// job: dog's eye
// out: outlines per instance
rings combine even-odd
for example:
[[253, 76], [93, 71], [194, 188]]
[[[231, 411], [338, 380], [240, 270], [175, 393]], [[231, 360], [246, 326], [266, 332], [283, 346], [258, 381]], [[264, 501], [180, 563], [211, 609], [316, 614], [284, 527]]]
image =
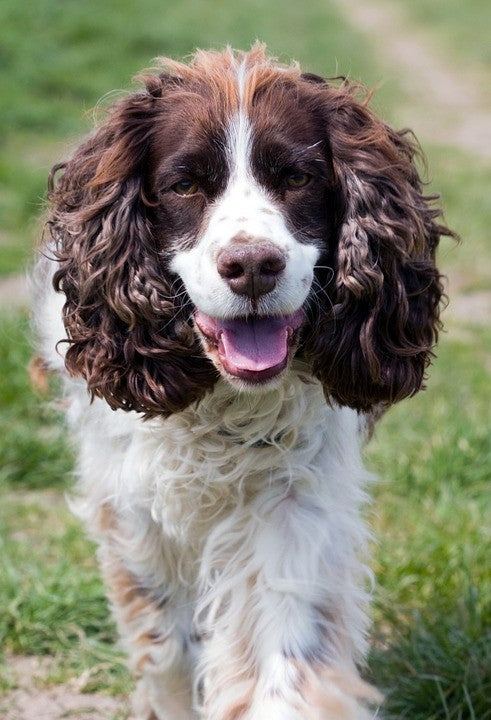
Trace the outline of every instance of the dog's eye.
[[307, 173], [295, 172], [288, 175], [286, 179], [287, 185], [292, 188], [300, 188], [305, 186], [310, 182], [311, 176]]
[[183, 196], [187, 196], [194, 195], [198, 191], [199, 187], [198, 183], [192, 180], [184, 179], [172, 185], [172, 190], [176, 193]]

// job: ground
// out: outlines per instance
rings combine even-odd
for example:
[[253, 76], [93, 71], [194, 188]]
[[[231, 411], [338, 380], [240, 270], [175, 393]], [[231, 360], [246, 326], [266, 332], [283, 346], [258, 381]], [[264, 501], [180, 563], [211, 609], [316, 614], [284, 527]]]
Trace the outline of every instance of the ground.
[[84, 684], [84, 678], [80, 678], [69, 683], [44, 687], [52, 664], [52, 659], [29, 656], [8, 656], [7, 663], [17, 686], [15, 690], [0, 698], [0, 715], [5, 720], [121, 720], [128, 716], [124, 711], [125, 700], [119, 697], [111, 697], [103, 693], [82, 694], [80, 689]]

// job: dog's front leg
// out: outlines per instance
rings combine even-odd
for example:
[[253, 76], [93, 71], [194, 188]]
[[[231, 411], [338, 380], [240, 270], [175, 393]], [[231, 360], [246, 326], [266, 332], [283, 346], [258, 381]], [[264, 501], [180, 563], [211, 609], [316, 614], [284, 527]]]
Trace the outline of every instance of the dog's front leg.
[[378, 700], [377, 693], [360, 679], [355, 668], [355, 658], [363, 653], [365, 617], [363, 610], [364, 592], [357, 587], [364, 569], [357, 558], [356, 546], [364, 543], [364, 531], [356, 508], [345, 509], [338, 498], [323, 497], [300, 489], [273, 486], [217, 527], [209, 541], [203, 559], [202, 575], [208, 584], [196, 619], [202, 627], [204, 640], [199, 687], [204, 716], [209, 720], [363, 720], [373, 717], [365, 703]]
[[149, 521], [147, 513], [139, 513], [137, 509], [118, 512], [107, 503], [99, 512], [97, 533], [99, 542], [99, 559], [108, 594], [124, 647], [128, 654], [130, 668], [139, 679], [133, 702], [135, 720], [190, 720], [195, 716], [192, 711], [190, 658], [189, 653], [189, 638], [191, 631], [192, 613], [191, 606], [169, 569], [177, 564], [172, 562], [170, 542], [163, 543], [160, 528]]

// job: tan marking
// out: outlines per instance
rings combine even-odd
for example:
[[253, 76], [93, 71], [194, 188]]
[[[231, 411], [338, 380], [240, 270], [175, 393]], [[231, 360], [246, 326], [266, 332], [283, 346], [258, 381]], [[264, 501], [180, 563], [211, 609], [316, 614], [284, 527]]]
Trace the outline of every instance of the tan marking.
[[157, 645], [163, 643], [169, 638], [170, 632], [163, 635], [155, 631], [145, 631], [139, 635], [135, 641], [137, 645], [145, 646], [146, 645]]
[[48, 392], [49, 386], [48, 380], [51, 372], [42, 358], [38, 354], [31, 359], [28, 367], [28, 371], [31, 385], [32, 388], [44, 395]]
[[134, 666], [134, 670], [137, 675], [143, 674], [142, 673], [146, 665], [150, 665], [153, 664], [151, 658], [150, 653], [146, 653], [146, 654], [142, 656]]
[[104, 502], [98, 509], [96, 515], [96, 522], [98, 527], [100, 531], [107, 533], [116, 529], [116, 514], [113, 506], [108, 502]]
[[385, 403], [379, 403], [373, 407], [371, 411], [365, 415], [365, 424], [364, 429], [365, 431], [366, 441], [370, 440], [375, 430], [375, 426], [382, 417], [387, 410], [389, 406]]
[[253, 244], [256, 240], [253, 235], [250, 234], [245, 231], [240, 231], [231, 238], [230, 243], [233, 244]]
[[266, 49], [265, 45], [257, 42], [248, 53], [244, 54], [243, 59], [248, 71], [241, 100], [242, 107], [248, 112], [252, 106], [253, 100], [257, 91], [266, 86], [280, 79], [297, 81], [300, 76], [300, 69], [298, 64], [290, 66], [283, 66], [277, 63], [276, 59], [266, 55]]
[[354, 668], [345, 670], [326, 667], [312, 667], [304, 663], [296, 662], [299, 673], [299, 682], [298, 689], [304, 702], [302, 705], [303, 715], [307, 720], [315, 720], [323, 718], [336, 718], [336, 720], [367, 720], [372, 716], [369, 712], [364, 710], [367, 704], [380, 704], [382, 697], [378, 691], [360, 678]]
[[241, 720], [245, 718], [252, 704], [253, 697], [255, 688], [255, 684], [251, 683], [251, 687], [238, 699], [233, 704], [228, 707], [224, 713], [220, 715], [220, 720]]
[[137, 601], [141, 605], [141, 591], [137, 585], [136, 580], [132, 574], [125, 570], [120, 568], [113, 573], [111, 579], [112, 583], [112, 587], [119, 602], [123, 606], [132, 604]]
[[155, 614], [159, 615], [160, 611], [153, 600], [149, 598], [147, 590], [139, 585], [138, 578], [134, 576], [131, 572], [124, 567], [121, 560], [113, 559], [113, 564], [109, 567], [108, 563], [104, 563], [103, 570], [108, 587], [108, 593], [111, 599], [119, 608], [120, 616], [125, 623], [129, 624], [136, 620], [143, 615]]
[[245, 717], [250, 707], [252, 700], [252, 691], [249, 698], [245, 699], [239, 701], [228, 710], [225, 715], [222, 716], [222, 720], [240, 720]]
[[212, 96], [218, 107], [222, 108], [228, 115], [237, 111], [239, 106], [239, 99], [236, 75], [236, 61], [234, 52], [228, 47], [224, 52], [198, 50], [193, 57], [188, 65], [169, 58], [158, 58], [159, 64], [163, 66], [164, 70], [184, 80], [187, 85], [195, 86], [197, 91], [206, 87], [206, 94]]
[[155, 644], [155, 640], [156, 639], [152, 638], [152, 633], [148, 631], [145, 631], [138, 636], [135, 641], [135, 645], [143, 646]]

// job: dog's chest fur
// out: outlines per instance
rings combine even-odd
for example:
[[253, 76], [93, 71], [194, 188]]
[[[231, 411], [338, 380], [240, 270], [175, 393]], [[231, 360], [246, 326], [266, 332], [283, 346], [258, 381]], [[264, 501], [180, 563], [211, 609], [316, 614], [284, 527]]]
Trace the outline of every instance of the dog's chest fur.
[[[290, 374], [288, 381], [266, 394], [238, 394], [222, 382], [198, 404], [165, 420], [157, 419], [142, 423], [136, 414], [109, 411], [106, 404], [96, 400], [88, 409], [75, 395], [70, 416], [72, 426], [79, 429], [80, 458], [79, 469], [83, 484], [77, 510], [80, 515], [109, 503], [117, 511], [121, 524], [138, 527], [140, 533], [144, 523], [149, 534], [175, 556], [181, 579], [193, 586], [208, 564], [216, 570], [227, 562], [236, 547], [229, 533], [244, 533], [244, 522], [259, 512], [267, 522], [287, 520], [290, 506], [303, 496], [309, 497], [307, 512], [324, 512], [326, 503], [330, 506], [333, 529], [357, 508], [363, 499], [362, 486], [366, 478], [359, 456], [359, 424], [356, 412], [327, 406], [320, 385], [299, 369]], [[111, 463], [101, 477], [100, 462], [110, 451]], [[220, 533], [228, 534], [228, 545], [219, 541]], [[148, 566], [149, 558], [142, 559], [142, 565]], [[90, 465], [94, 462], [98, 465], [91, 473]], [[98, 478], [93, 484], [86, 480], [91, 477]]]

